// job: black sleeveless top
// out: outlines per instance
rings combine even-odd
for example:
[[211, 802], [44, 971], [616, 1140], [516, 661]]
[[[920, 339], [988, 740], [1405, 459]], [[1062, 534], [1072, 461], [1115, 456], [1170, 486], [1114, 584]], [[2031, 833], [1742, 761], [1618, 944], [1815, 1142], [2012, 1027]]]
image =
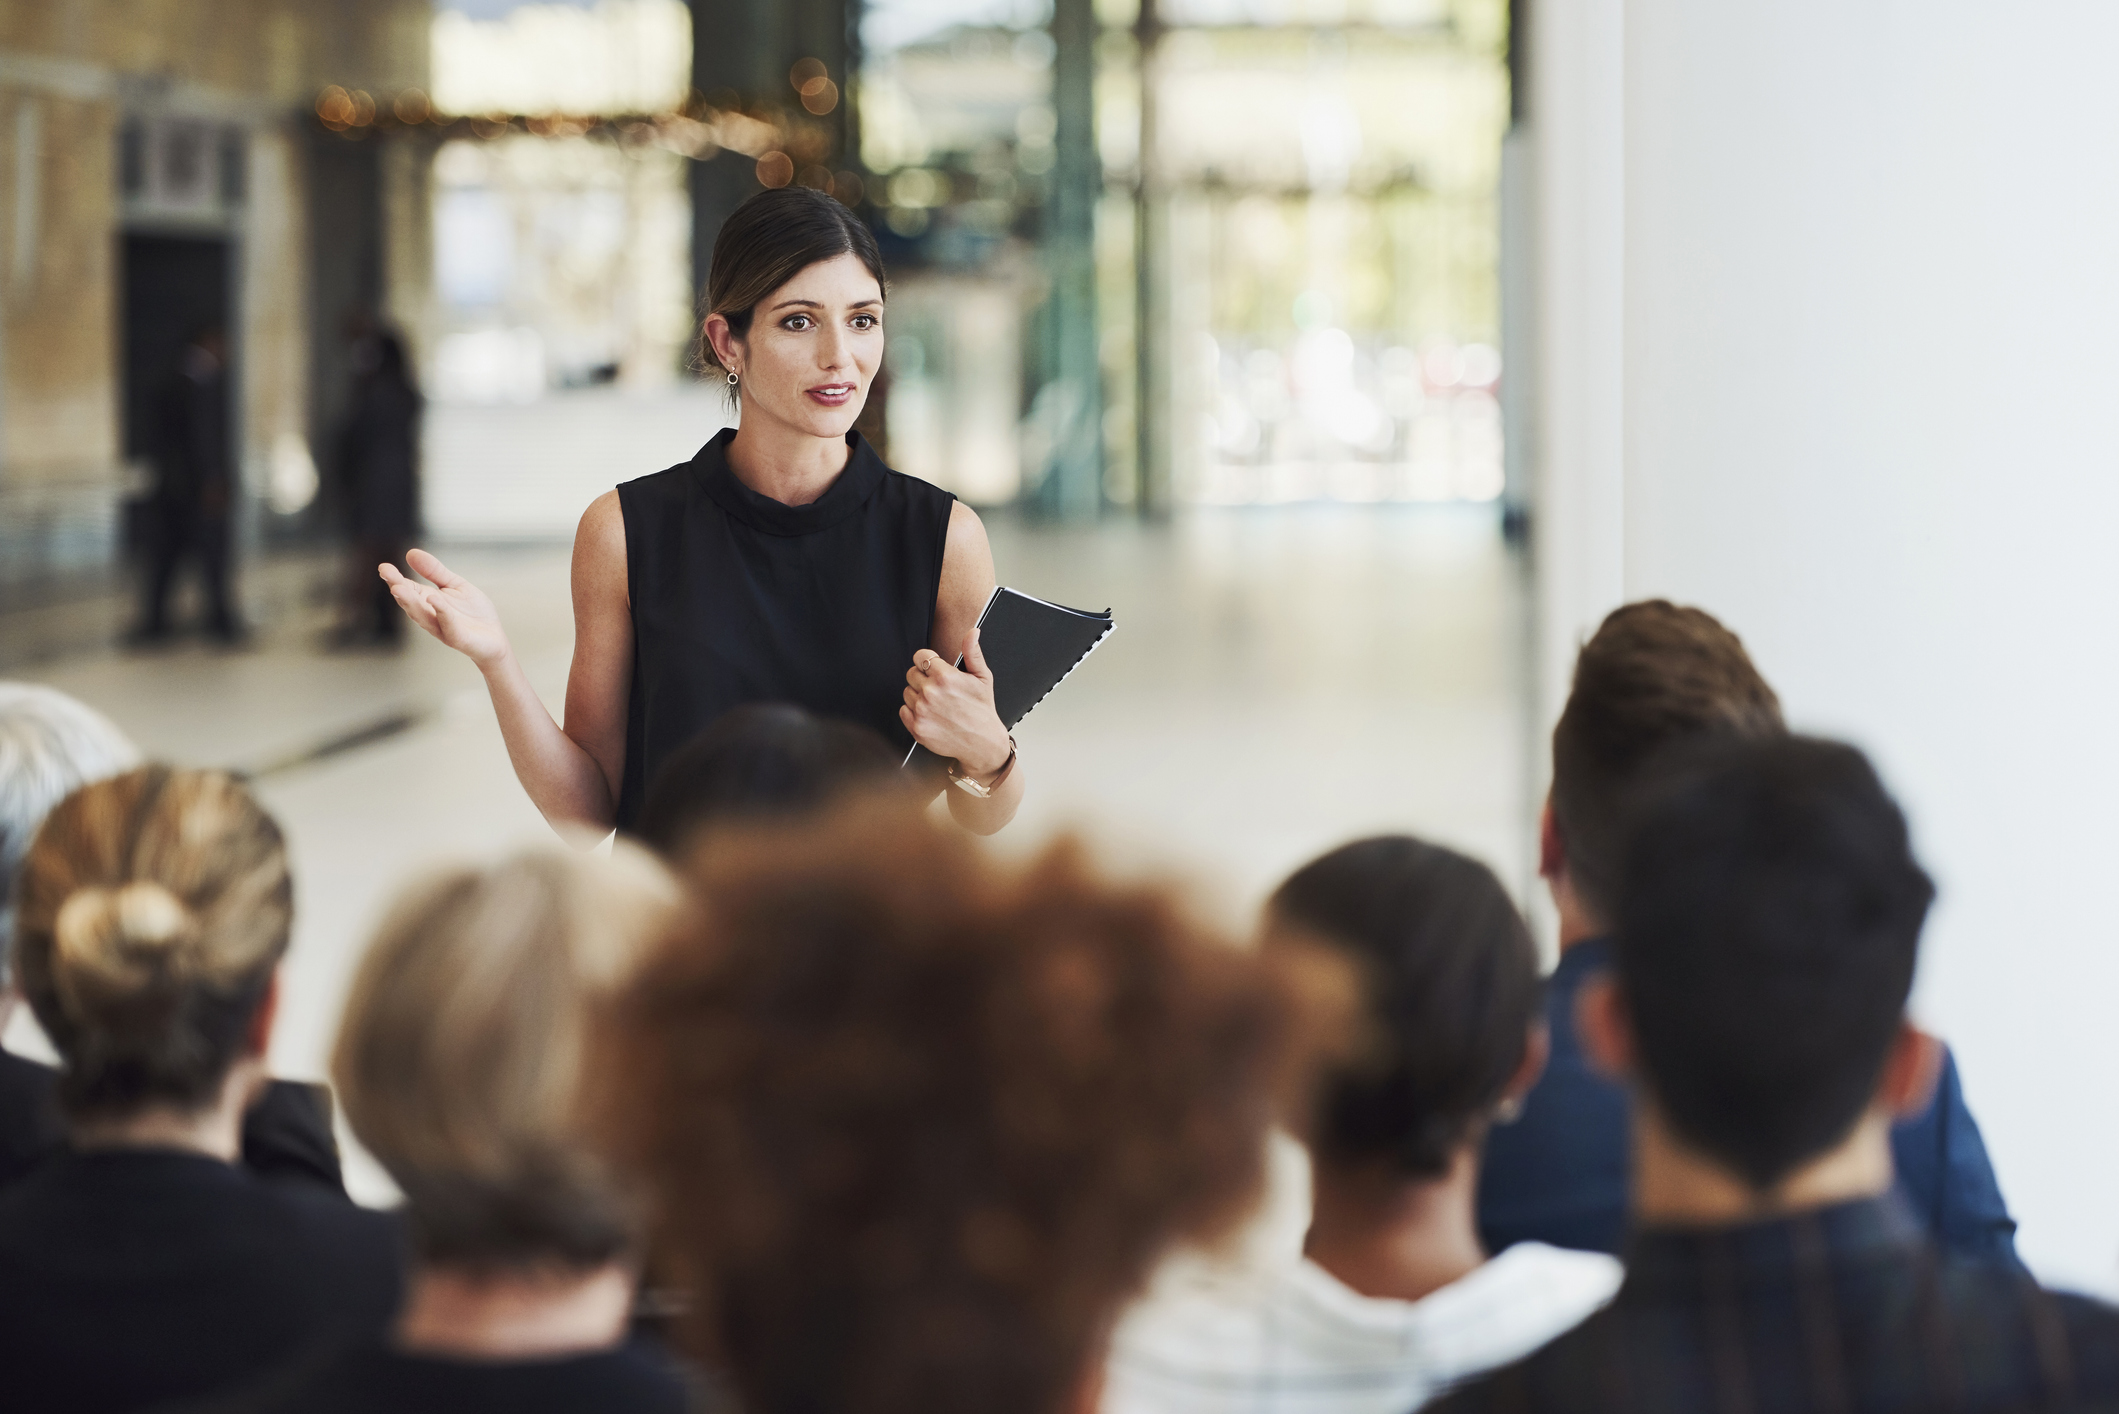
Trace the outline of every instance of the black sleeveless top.
[[897, 714], [914, 653], [930, 644], [953, 495], [886, 467], [856, 432], [846, 434], [851, 453], [845, 470], [817, 502], [791, 507], [749, 489], [730, 471], [725, 452], [735, 430], [719, 433], [690, 462], [620, 485], [634, 644], [625, 764], [616, 824], [628, 830], [638, 821], [648, 785], [661, 761], [725, 711], [750, 702], [785, 702], [871, 727], [903, 751], [913, 744]]

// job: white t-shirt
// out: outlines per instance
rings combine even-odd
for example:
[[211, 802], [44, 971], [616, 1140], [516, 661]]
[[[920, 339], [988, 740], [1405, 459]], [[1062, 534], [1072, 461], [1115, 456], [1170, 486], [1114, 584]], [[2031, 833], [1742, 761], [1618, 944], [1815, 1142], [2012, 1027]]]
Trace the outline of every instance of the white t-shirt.
[[1610, 1300], [1621, 1282], [1622, 1266], [1612, 1257], [1524, 1242], [1414, 1303], [1362, 1296], [1306, 1258], [1235, 1270], [1203, 1258], [1181, 1258], [1168, 1265], [1114, 1333], [1101, 1414], [1406, 1414], [1458, 1383], [1526, 1355], [1572, 1327]]

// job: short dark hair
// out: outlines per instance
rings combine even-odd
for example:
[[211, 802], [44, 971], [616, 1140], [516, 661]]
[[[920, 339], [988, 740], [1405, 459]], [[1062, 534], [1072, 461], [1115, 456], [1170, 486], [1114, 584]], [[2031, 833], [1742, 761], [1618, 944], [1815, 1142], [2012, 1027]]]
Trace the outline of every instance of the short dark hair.
[[788, 703], [747, 704], [725, 712], [659, 766], [649, 788], [637, 831], [640, 841], [669, 857], [705, 826], [792, 816], [821, 807], [844, 792], [865, 785], [883, 788], [897, 782], [899, 761], [881, 736], [865, 726], [817, 715]]
[[809, 266], [852, 253], [875, 278], [880, 289], [887, 295], [888, 284], [874, 233], [853, 211], [830, 195], [805, 187], [795, 185], [757, 192], [740, 204], [721, 226], [714, 243], [706, 291], [701, 302], [695, 361], [701, 371], [724, 369], [704, 330], [708, 315], [722, 314], [738, 337], [747, 335], [756, 304]]
[[606, 1030], [604, 1117], [616, 1152], [655, 1189], [660, 1245], [697, 1296], [689, 1333], [748, 1409], [920, 1414], [1059, 1410], [1095, 1362], [1112, 1320], [1173, 1242], [1227, 1231], [1259, 1193], [1268, 1128], [1302, 1076], [1317, 1028], [1333, 1025], [1291, 957], [1242, 950], [1204, 928], [1163, 887], [1106, 881], [1064, 842], [1025, 864], [996, 862], [961, 835], [861, 803], [809, 827], [753, 833], [691, 858], [696, 904], [690, 923], [637, 980]]
[[1762, 1191], [1843, 1139], [1870, 1102], [1904, 1012], [1933, 885], [1911, 854], [1906, 821], [1865, 757], [1853, 747], [1806, 737], [1705, 743], [1659, 765], [1638, 801], [1625, 849], [1615, 933], [1617, 977], [1631, 1020], [1645, 1085], [1676, 1133]]
[[1521, 1065], [1543, 993], [1536, 951], [1522, 918], [1488, 867], [1450, 850], [1405, 836], [1381, 836], [1347, 844], [1306, 865], [1279, 887], [1268, 906], [1269, 939], [1291, 929], [1333, 945], [1353, 957], [1361, 983], [1368, 1033], [1325, 1079], [1313, 1112], [1312, 1146], [1320, 1158], [1352, 1164], [1381, 1160], [1409, 1178], [1440, 1178], [1467, 1139], [1476, 1138]]
[[1552, 806], [1566, 850], [1568, 878], [1578, 897], [1608, 923], [1615, 904], [1617, 860], [1629, 787], [1657, 752], [1677, 742], [1714, 734], [1751, 738], [1778, 735], [1786, 731], [1778, 699], [1751, 661], [1738, 637], [1705, 611], [1659, 599], [1631, 603], [1611, 612], [1578, 654], [1570, 695], [1553, 733]]

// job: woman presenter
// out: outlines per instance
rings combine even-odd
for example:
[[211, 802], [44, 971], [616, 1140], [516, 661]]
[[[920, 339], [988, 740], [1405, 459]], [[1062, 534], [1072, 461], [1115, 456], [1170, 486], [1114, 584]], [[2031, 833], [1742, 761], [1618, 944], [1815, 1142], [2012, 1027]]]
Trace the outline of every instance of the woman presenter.
[[378, 570], [414, 623], [474, 660], [485, 677], [518, 779], [550, 823], [632, 828], [659, 762], [726, 710], [749, 702], [780, 701], [870, 726], [908, 751], [915, 740], [949, 763], [951, 813], [971, 831], [993, 833], [1013, 817], [1024, 787], [1012, 740], [1000, 721], [974, 624], [996, 582], [989, 544], [979, 516], [940, 489], [887, 468], [853, 429], [884, 355], [884, 272], [871, 232], [834, 198], [792, 186], [752, 196], [724, 223], [713, 249], [701, 359], [725, 380], [741, 418], [686, 463], [621, 485], [589, 505], [574, 541], [572, 584], [576, 633], [562, 728], [536, 697], [488, 597], [422, 549], [408, 558], [425, 585], [384, 564]]

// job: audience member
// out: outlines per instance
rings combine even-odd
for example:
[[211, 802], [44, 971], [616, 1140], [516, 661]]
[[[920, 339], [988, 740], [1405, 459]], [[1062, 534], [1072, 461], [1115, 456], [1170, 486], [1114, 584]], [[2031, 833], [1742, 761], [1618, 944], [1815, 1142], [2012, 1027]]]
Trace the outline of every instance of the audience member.
[[[133, 745], [104, 716], [58, 691], [33, 684], [0, 681], [0, 1033], [4, 1033], [15, 1009], [10, 959], [13, 930], [13, 884], [32, 839], [49, 810], [79, 785], [129, 769], [139, 760]], [[52, 1092], [55, 1076], [50, 1068], [0, 1049], [0, 1185], [20, 1176], [64, 1141]]]
[[[132, 768], [139, 760], [133, 744], [101, 714], [56, 689], [27, 683], [0, 682], [0, 1033], [5, 1031], [15, 1004], [10, 975], [12, 884], [36, 831], [52, 807], [78, 786]], [[328, 1095], [296, 1082], [272, 1081], [245, 1115], [242, 1145], [243, 1164], [266, 1176], [312, 1182], [343, 1193], [341, 1167], [330, 1129]], [[64, 1128], [56, 1099], [57, 1072], [48, 1066], [0, 1049], [0, 1186], [19, 1177], [64, 1146]]]
[[[1575, 1024], [1579, 993], [1610, 961], [1609, 923], [1617, 866], [1619, 818], [1630, 787], [1653, 755], [1675, 743], [1708, 737], [1771, 738], [1785, 733], [1778, 701], [1734, 635], [1703, 611], [1658, 601], [1633, 603], [1612, 613], [1579, 653], [1570, 697], [1553, 735], [1553, 785], [1542, 823], [1541, 866], [1559, 915], [1561, 957], [1548, 986], [1546, 1013], [1552, 1037], [1550, 1062], [1516, 1123], [1495, 1130], [1487, 1146], [1478, 1203], [1482, 1237], [1493, 1252], [1526, 1240], [1615, 1254], [1624, 1239], [1629, 1166], [1627, 1093], [1588, 1065]], [[1938, 1242], [1952, 1250], [2014, 1262], [2013, 1228], [1976, 1123], [1966, 1107], [1954, 1060], [1946, 1051], [1934, 1102], [1893, 1130], [1891, 1139], [1900, 1183], [1916, 1215]]]
[[224, 774], [148, 767], [80, 788], [50, 812], [23, 864], [15, 892], [18, 981], [63, 1063], [56, 1091], [70, 1147], [0, 1193], [0, 1365], [10, 1403], [43, 1411], [129, 1410], [222, 1387], [338, 1330], [377, 1329], [397, 1304], [400, 1265], [396, 1224], [336, 1196], [262, 1181], [237, 1166], [243, 1112], [261, 1083], [278, 997], [277, 967], [290, 939], [292, 888], [281, 830], [241, 785]]
[[1304, 867], [1283, 884], [1268, 906], [1266, 947], [1313, 937], [1345, 951], [1358, 968], [1365, 1012], [1357, 1049], [1325, 1075], [1308, 1132], [1314, 1201], [1305, 1254], [1262, 1270], [1183, 1263], [1165, 1275], [1116, 1335], [1103, 1414], [1403, 1414], [1465, 1377], [1518, 1358], [1574, 1324], [1611, 1297], [1621, 1278], [1616, 1259], [1526, 1242], [1489, 1261], [1475, 1230], [1473, 1201], [1481, 1147], [1493, 1118], [1510, 1113], [1544, 1061], [1538, 957], [1520, 916], [1488, 868], [1459, 854], [1400, 835], [1347, 844]]
[[352, 1129], [402, 1189], [414, 1260], [405, 1304], [393, 1333], [319, 1355], [269, 1379], [226, 1409], [324, 1414], [373, 1414], [682, 1411], [688, 1394], [671, 1364], [625, 1337], [635, 1284], [636, 1207], [625, 1187], [583, 1141], [582, 1068], [591, 1016], [632, 973], [648, 941], [669, 924], [677, 887], [646, 855], [622, 847], [611, 860], [538, 851], [484, 870], [455, 869], [411, 890], [384, 924], [353, 985], [333, 1063]]
[[1582, 989], [1582, 1041], [1599, 1066], [1628, 1080], [1635, 1100], [1634, 1230], [1624, 1284], [1612, 1304], [1538, 1352], [1452, 1396], [1440, 1409], [1548, 1411], [1960, 1411], [2110, 1409], [2119, 1398], [2119, 1312], [2087, 1299], [2046, 1293], [2010, 1265], [1942, 1254], [1892, 1190], [1891, 1118], [1922, 1103], [1940, 1053], [1903, 1015], [1932, 886], [1910, 854], [1905, 821], [1860, 752], [1831, 742], [1786, 738], [1703, 744], [1648, 795], [1612, 875], [1615, 973]]
[[[819, 809], [847, 791], [867, 787], [884, 790], [900, 785], [900, 760], [881, 736], [865, 726], [818, 715], [796, 705], [774, 703], [741, 705], [722, 714], [663, 763], [650, 784], [638, 831], [641, 841], [670, 858], [701, 828], [740, 821], [782, 820]], [[926, 802], [909, 791], [906, 799], [915, 809]]]
[[613, 1132], [655, 1189], [657, 1227], [699, 1297], [689, 1333], [750, 1414], [1054, 1414], [1093, 1410], [1110, 1323], [1162, 1253], [1180, 1237], [1224, 1231], [1256, 1201], [1268, 1129], [1342, 980], [1327, 958], [1262, 958], [1202, 932], [1160, 888], [1105, 884], [1065, 845], [1016, 870], [987, 863], [971, 844], [869, 803], [805, 831], [747, 832], [693, 854], [700, 916], [645, 973], [615, 1018], [603, 1067]]

